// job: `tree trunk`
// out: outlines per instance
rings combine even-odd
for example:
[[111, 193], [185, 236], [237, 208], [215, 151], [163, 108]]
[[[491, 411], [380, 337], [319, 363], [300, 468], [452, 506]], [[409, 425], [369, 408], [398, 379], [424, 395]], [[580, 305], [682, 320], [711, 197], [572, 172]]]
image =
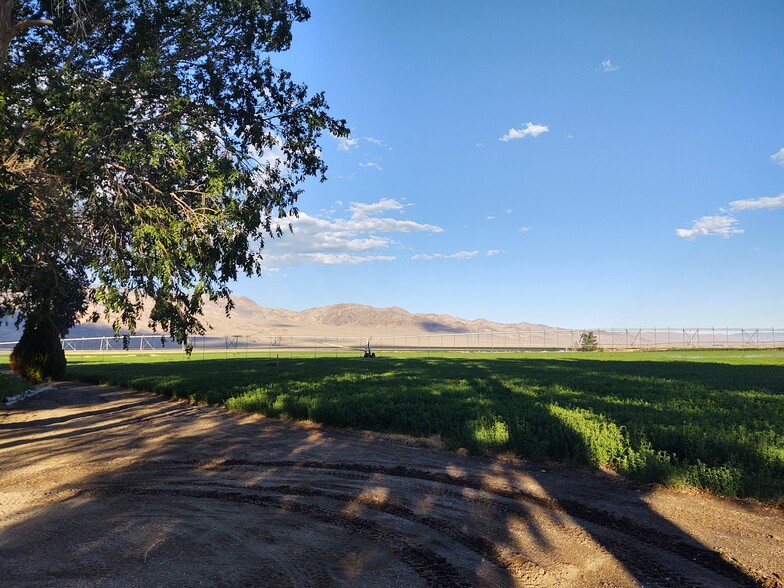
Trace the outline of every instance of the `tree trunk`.
[[12, 16], [13, 6], [13, 0], [0, 0], [0, 69], [4, 68], [7, 60], [10, 43], [14, 35], [14, 24]]
[[17, 22], [14, 19], [13, 10], [14, 0], [0, 0], [0, 69], [4, 68], [7, 61], [10, 44], [14, 37], [21, 32], [29, 28], [44, 26], [50, 26], [54, 24], [52, 20], [46, 19], [25, 20]]

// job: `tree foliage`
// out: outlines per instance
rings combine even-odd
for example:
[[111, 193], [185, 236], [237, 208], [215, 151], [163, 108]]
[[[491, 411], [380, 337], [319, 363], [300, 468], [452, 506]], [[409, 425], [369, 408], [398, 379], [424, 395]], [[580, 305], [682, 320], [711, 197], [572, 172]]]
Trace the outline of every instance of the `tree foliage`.
[[580, 351], [597, 351], [599, 348], [598, 344], [598, 340], [596, 336], [592, 330], [587, 332], [583, 332], [580, 337], [579, 346]]
[[62, 379], [65, 373], [66, 365], [66, 358], [58, 336], [58, 329], [51, 316], [31, 316], [26, 322], [22, 336], [9, 357], [12, 370], [24, 378], [36, 384], [46, 380], [53, 380]]
[[294, 215], [302, 181], [310, 176], [325, 180], [326, 165], [320, 157], [317, 141], [324, 132], [346, 137], [346, 122], [330, 117], [324, 95], [293, 81], [289, 73], [273, 66], [269, 55], [290, 47], [292, 25], [311, 16], [300, 0], [0, 0], [0, 265], [0, 316], [17, 312], [19, 320], [49, 315], [60, 333], [66, 333], [93, 299], [120, 316], [114, 328], [123, 323], [133, 328], [146, 302], [153, 328], [160, 327], [180, 342], [204, 330], [198, 318], [203, 301], [225, 299], [227, 314], [232, 307], [229, 285], [240, 273], [261, 274], [261, 252], [265, 239], [283, 235], [287, 216]]

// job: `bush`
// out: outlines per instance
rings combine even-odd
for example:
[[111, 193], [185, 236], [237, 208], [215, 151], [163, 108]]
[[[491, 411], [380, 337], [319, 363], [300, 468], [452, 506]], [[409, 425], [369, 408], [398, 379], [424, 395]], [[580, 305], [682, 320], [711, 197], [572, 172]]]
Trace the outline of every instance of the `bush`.
[[593, 331], [581, 333], [580, 340], [579, 351], [597, 351], [599, 348], [598, 344], [598, 340], [596, 336]]
[[59, 332], [51, 316], [47, 315], [43, 317], [31, 317], [26, 322], [22, 336], [10, 356], [10, 365], [12, 370], [21, 377], [35, 383], [62, 379], [65, 373], [66, 365], [66, 358], [60, 342]]

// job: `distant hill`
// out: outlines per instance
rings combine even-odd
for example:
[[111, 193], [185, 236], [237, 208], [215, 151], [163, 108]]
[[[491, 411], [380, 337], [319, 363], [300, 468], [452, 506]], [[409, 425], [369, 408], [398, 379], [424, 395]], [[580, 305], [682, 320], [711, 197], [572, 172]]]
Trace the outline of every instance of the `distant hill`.
[[[231, 340], [234, 336], [254, 340], [260, 344], [270, 344], [273, 339], [301, 338], [300, 345], [311, 346], [313, 341], [345, 337], [359, 340], [413, 336], [405, 345], [419, 345], [419, 337], [441, 335], [438, 341], [432, 337], [426, 340], [430, 343], [471, 347], [488, 346], [560, 349], [578, 347], [581, 329], [569, 329], [524, 322], [507, 324], [481, 319], [470, 320], [443, 314], [412, 313], [399, 307], [378, 308], [359, 304], [338, 304], [299, 311], [262, 307], [249, 298], [239, 296], [234, 298], [235, 306], [228, 318], [222, 305], [210, 303], [205, 306], [202, 321], [209, 329], [206, 334], [222, 342]], [[610, 349], [649, 347], [729, 347], [780, 346], [783, 330], [721, 329], [676, 329], [619, 329], [598, 329], [594, 331], [602, 347]], [[112, 337], [113, 333], [110, 323], [102, 319], [96, 323], [84, 323], [74, 326], [68, 334], [68, 338]], [[13, 327], [12, 319], [4, 319], [5, 325], [0, 325], [0, 343], [17, 341], [22, 333]], [[139, 320], [136, 335], [152, 335], [145, 316]], [[492, 333], [508, 333], [502, 337], [493, 337]], [[11, 346], [1, 345], [0, 351], [7, 351]]]
[[[482, 319], [470, 320], [443, 314], [424, 314], [412, 313], [398, 307], [379, 308], [358, 304], [340, 304], [313, 308], [302, 311], [262, 307], [249, 298], [239, 296], [234, 298], [235, 307], [227, 319], [222, 305], [209, 303], [204, 307], [203, 323], [211, 327], [207, 333], [217, 335], [268, 335], [363, 336], [422, 335], [497, 332], [549, 328], [540, 324], [525, 323], [503, 324]], [[68, 338], [108, 336], [112, 334], [111, 323], [102, 319], [96, 323], [83, 323], [75, 325], [68, 334]], [[11, 325], [0, 325], [0, 341], [16, 341], [22, 333]], [[143, 317], [138, 323], [137, 334], [148, 334], [152, 332], [147, 326], [147, 318]], [[101, 314], [102, 308], [95, 308]]]

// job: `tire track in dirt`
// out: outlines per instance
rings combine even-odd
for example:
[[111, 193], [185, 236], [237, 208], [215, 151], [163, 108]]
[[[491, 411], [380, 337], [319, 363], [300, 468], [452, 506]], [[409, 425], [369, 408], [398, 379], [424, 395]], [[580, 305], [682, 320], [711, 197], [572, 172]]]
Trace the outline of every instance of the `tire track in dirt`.
[[[365, 496], [319, 490], [310, 487], [289, 485], [281, 486], [253, 487], [198, 481], [178, 481], [176, 486], [218, 487], [238, 491], [250, 491], [310, 498], [322, 498], [337, 502], [342, 505], [351, 504], [369, 508], [375, 511], [385, 513], [399, 519], [404, 519], [417, 525], [425, 526], [470, 550], [501, 569], [509, 569], [520, 564], [519, 559], [513, 559], [503, 554], [501, 549], [491, 541], [483, 537], [469, 533], [434, 516], [420, 515], [412, 510], [394, 501], [375, 499]], [[527, 567], [538, 567], [534, 562], [524, 561]], [[429, 492], [430, 496], [437, 493]]]
[[[269, 461], [234, 460], [212, 463], [212, 467], [246, 467], [279, 468], [283, 467], [346, 472], [405, 478], [476, 490], [492, 496], [524, 501], [575, 518], [615, 533], [608, 533], [608, 541], [613, 541], [614, 546], [633, 555], [627, 561], [640, 562], [637, 572], [645, 570], [647, 576], [654, 569], [653, 578], [680, 586], [698, 586], [687, 578], [678, 578], [676, 574], [666, 570], [652, 558], [645, 556], [641, 549], [632, 547], [632, 543], [641, 542], [693, 563], [743, 586], [754, 586], [747, 576], [715, 552], [696, 545], [691, 545], [678, 538], [661, 531], [641, 526], [629, 519], [616, 516], [573, 500], [557, 500], [522, 491], [507, 491], [490, 487], [482, 482], [454, 476], [446, 473], [411, 469], [404, 466], [387, 467], [376, 465], [337, 463]], [[461, 493], [452, 493], [451, 497], [467, 502], [481, 504], [524, 519], [528, 517], [529, 513], [513, 503], [491, 499], [473, 498]], [[429, 487], [427, 493], [447, 495], [446, 491]], [[494, 549], [488, 549], [483, 555], [489, 558], [493, 557]]]
[[[451, 586], [567, 585], [672, 586], [778, 586], [781, 555], [771, 551], [784, 543], [782, 518], [751, 505], [632, 486], [588, 473], [538, 467], [465, 456], [394, 441], [383, 436], [284, 422], [184, 404], [116, 388], [63, 385], [0, 415], [0, 483], [6, 499], [0, 501], [0, 576], [30, 583], [57, 584], [58, 579], [84, 579], [84, 584], [100, 584], [103, 577], [136, 578], [140, 573], [152, 583], [193, 583], [203, 577], [223, 585], [257, 585], [260, 579], [291, 586], [322, 586], [361, 577], [361, 584]], [[73, 566], [73, 555], [90, 558], [89, 568]], [[696, 522], [690, 514], [704, 504], [708, 511]]]
[[277, 497], [256, 493], [228, 490], [208, 490], [161, 488], [116, 488], [104, 487], [99, 491], [93, 490], [84, 492], [84, 496], [115, 495], [151, 496], [180, 499], [184, 498], [205, 499], [242, 504], [270, 507], [314, 518], [323, 522], [341, 527], [350, 533], [359, 535], [370, 541], [383, 544], [393, 552], [430, 586], [435, 587], [453, 586], [457, 588], [472, 586], [471, 582], [463, 578], [459, 571], [446, 559], [429, 549], [416, 544], [405, 537], [369, 520], [344, 512], [334, 512], [312, 504], [297, 503], [288, 499], [297, 493]]
[[[493, 487], [483, 482], [444, 473], [394, 466], [304, 461], [264, 461], [240, 459], [228, 459], [219, 461], [158, 461], [152, 462], [166, 471], [222, 471], [243, 470], [245, 477], [278, 469], [294, 470], [304, 475], [319, 471], [319, 483], [325, 486], [325, 476], [367, 482], [378, 476], [423, 484], [417, 493], [433, 497], [441, 497], [475, 505], [524, 520], [529, 520], [532, 514], [515, 501], [519, 501], [575, 518], [616, 555], [620, 555], [632, 574], [662, 585], [689, 587], [706, 586], [705, 582], [690, 580], [691, 574], [677, 573], [673, 565], [665, 566], [660, 562], [679, 558], [683, 569], [698, 567], [741, 586], [756, 586], [749, 577], [709, 549], [685, 543], [679, 538], [575, 501], [555, 500], [523, 491], [510, 491]], [[95, 490], [111, 493], [132, 493], [190, 497], [253, 503], [287, 509], [293, 508], [285, 497], [328, 499], [337, 503], [339, 508], [355, 504], [431, 529], [520, 579], [526, 577], [520, 571], [522, 565], [526, 573], [539, 566], [516, 552], [512, 557], [492, 541], [464, 530], [440, 517], [419, 514], [398, 502], [302, 485], [242, 485], [197, 479], [165, 481], [163, 487], [139, 487], [120, 490], [107, 487]], [[315, 506], [301, 507], [292, 511], [345, 527], [348, 520], [357, 523], [357, 517]], [[422, 562], [440, 558], [429, 549], [416, 547], [407, 541], [407, 558], [400, 557], [418, 573], [422, 571]], [[445, 581], [443, 564], [439, 564], [431, 577]], [[448, 574], [460, 576], [453, 566]], [[376, 524], [365, 521], [374, 530]], [[471, 495], [464, 493], [466, 489], [474, 491]]]

